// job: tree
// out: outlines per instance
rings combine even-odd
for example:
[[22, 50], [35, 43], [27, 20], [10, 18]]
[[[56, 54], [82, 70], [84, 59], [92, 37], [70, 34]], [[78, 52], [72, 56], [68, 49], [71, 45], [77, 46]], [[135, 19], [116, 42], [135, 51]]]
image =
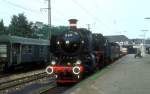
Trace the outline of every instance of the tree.
[[14, 35], [26, 37], [32, 37], [33, 33], [31, 27], [32, 27], [32, 23], [30, 22], [28, 22], [28, 21], [24, 14], [18, 14], [18, 16], [14, 15], [13, 16], [11, 20], [11, 22], [9, 26], [9, 30], [12, 36], [13, 35]]
[[5, 30], [4, 24], [2, 19], [0, 22], [0, 32], [4, 32]]
[[[11, 18], [11, 22], [7, 30], [7, 32], [8, 30], [10, 34], [13, 35], [25, 37], [40, 38], [44, 39], [48, 39], [49, 30], [50, 30], [48, 25], [44, 25], [44, 23], [41, 29], [41, 27], [37, 27], [36, 25], [34, 26], [32, 22], [29, 22], [24, 14], [19, 14], [17, 15], [13, 15], [12, 20]], [[51, 29], [51, 35], [55, 35], [59, 34], [64, 31], [68, 30], [68, 27], [64, 26], [56, 26], [58, 27], [52, 26]]]
[[18, 32], [19, 33], [18, 31], [18, 17], [16, 15], [12, 15], [14, 16], [12, 17], [11, 22], [9, 26], [9, 31], [11, 34], [12, 35], [19, 35], [19, 34], [15, 34]]
[[[32, 28], [34, 32], [34, 38], [39, 38], [39, 37], [43, 39], [48, 39], [49, 35], [48, 36], [49, 32], [50, 29], [48, 25], [43, 25], [43, 27], [41, 28], [37, 28], [39, 27], [35, 26]], [[62, 32], [68, 30], [68, 27], [64, 26], [52, 26], [51, 29], [51, 36], [60, 34]]]

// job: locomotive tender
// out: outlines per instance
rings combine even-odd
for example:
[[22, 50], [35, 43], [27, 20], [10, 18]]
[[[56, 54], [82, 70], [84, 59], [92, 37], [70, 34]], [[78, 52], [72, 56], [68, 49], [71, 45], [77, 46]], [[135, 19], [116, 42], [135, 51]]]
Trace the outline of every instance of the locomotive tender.
[[108, 64], [109, 64], [110, 60], [113, 60], [119, 58], [120, 54], [120, 50], [118, 45], [115, 43], [109, 43], [107, 39], [101, 34], [92, 34], [89, 30], [82, 28], [77, 28], [76, 25], [77, 20], [75, 19], [70, 19], [70, 30], [67, 31], [57, 36], [53, 36], [51, 39], [51, 49], [52, 57], [51, 64], [46, 68], [46, 72], [50, 75], [55, 75], [56, 79], [57, 78], [56, 82], [59, 84], [62, 83], [73, 82], [77, 82], [81, 80], [85, 75], [93, 73], [97, 70], [103, 67]]

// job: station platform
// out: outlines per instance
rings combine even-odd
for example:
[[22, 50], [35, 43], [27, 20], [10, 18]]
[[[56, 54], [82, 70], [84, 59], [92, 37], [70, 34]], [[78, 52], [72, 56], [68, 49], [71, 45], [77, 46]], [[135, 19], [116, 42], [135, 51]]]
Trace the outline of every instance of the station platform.
[[64, 93], [65, 94], [150, 94], [150, 55], [146, 55], [145, 57], [141, 58], [134, 58], [134, 55], [132, 54], [125, 56], [109, 66], [103, 69], [97, 73], [90, 77], [78, 84], [74, 87]]

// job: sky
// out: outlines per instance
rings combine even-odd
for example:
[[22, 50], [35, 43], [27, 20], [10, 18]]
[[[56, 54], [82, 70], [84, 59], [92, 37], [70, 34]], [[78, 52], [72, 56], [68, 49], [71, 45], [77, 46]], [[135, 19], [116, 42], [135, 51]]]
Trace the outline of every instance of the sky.
[[[104, 35], [125, 35], [129, 38], [144, 38], [144, 34], [143, 30], [149, 30], [145, 32], [145, 38], [150, 38], [150, 23], [150, 19], [145, 19], [143, 18], [150, 17], [150, 10], [149, 12], [150, 6], [150, 0], [51, 0], [52, 8], [52, 25], [57, 26], [64, 25], [62, 26], [67, 26], [69, 25], [68, 20], [72, 18], [74, 18], [78, 19], [78, 27], [82, 27], [87, 28], [87, 24], [90, 24], [91, 31], [94, 33], [101, 33]], [[10, 23], [11, 19], [13, 15], [18, 15], [18, 13], [24, 13], [28, 20], [34, 22], [39, 21], [45, 23], [46, 25], [48, 21], [47, 12], [46, 8], [48, 7], [47, 0], [0, 0], [0, 19], [3, 19], [5, 25], [8, 26]]]

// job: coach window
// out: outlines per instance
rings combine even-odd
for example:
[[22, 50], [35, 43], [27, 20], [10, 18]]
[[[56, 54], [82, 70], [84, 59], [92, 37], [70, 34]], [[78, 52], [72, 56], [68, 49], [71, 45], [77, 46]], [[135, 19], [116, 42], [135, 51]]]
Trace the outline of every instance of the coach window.
[[30, 45], [24, 45], [23, 48], [23, 52], [26, 53], [32, 53], [32, 46]]
[[39, 50], [40, 54], [40, 56], [43, 56], [44, 52], [45, 54], [44, 47], [40, 46]]
[[7, 45], [1, 44], [0, 45], [0, 57], [6, 58], [7, 56]]

